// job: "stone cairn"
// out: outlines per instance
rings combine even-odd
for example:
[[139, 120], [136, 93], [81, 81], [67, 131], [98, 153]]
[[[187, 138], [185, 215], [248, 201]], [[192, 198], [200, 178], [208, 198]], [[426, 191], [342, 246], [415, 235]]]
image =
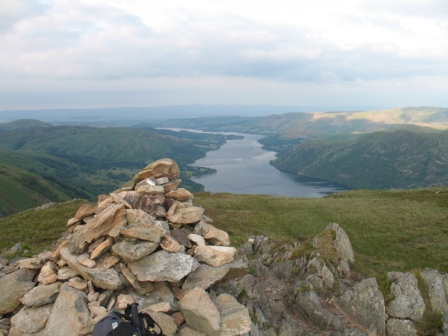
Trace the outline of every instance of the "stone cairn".
[[[249, 332], [251, 323], [248, 310], [228, 293], [217, 294], [209, 288], [224, 280], [248, 274], [248, 264], [241, 260], [234, 260], [236, 249], [230, 246], [229, 234], [212, 226], [213, 221], [204, 215], [204, 209], [192, 204], [193, 195], [183, 188], [178, 188], [180, 182], [178, 165], [171, 159], [161, 159], [149, 165], [135, 176], [130, 186], [99, 197], [97, 205], [83, 204], [67, 224], [67, 232], [52, 252], [44, 252], [33, 258], [21, 259], [3, 268], [0, 280], [0, 335], [39, 335], [46, 336], [65, 335], [69, 336], [90, 335], [96, 323], [114, 309], [123, 310], [128, 304], [137, 302], [140, 311], [147, 312], [162, 327], [164, 335], [239, 335]], [[7, 264], [6, 260], [0, 258], [0, 263]]]

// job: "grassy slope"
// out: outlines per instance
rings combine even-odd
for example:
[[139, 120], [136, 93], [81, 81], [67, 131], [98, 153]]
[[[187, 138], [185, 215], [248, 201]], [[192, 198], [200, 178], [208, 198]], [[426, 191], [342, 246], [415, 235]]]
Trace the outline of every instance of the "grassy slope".
[[258, 234], [285, 239], [305, 242], [324, 230], [329, 223], [338, 223], [347, 233], [353, 245], [358, 269], [366, 273], [396, 270], [401, 271], [419, 268], [432, 267], [444, 272], [448, 272], [448, 261], [446, 257], [446, 247], [448, 243], [448, 230], [446, 226], [448, 218], [448, 188], [407, 191], [371, 191], [365, 190], [351, 191], [315, 199], [288, 198], [254, 195], [241, 195], [198, 193], [195, 197], [195, 203], [201, 205], [206, 209], [205, 214], [215, 220], [216, 226], [229, 232], [234, 245], [239, 245], [251, 235]]
[[18, 167], [0, 163], [0, 216], [38, 206], [38, 205], [52, 201], [59, 201], [70, 200], [69, 196], [52, 183], [35, 174], [30, 173], [25, 170]]
[[[377, 274], [392, 270], [403, 271], [430, 267], [448, 273], [448, 262], [446, 258], [446, 247], [448, 243], [448, 230], [446, 226], [448, 215], [448, 188], [438, 188], [409, 191], [373, 191], [363, 190], [344, 192], [321, 198], [311, 199], [276, 197], [270, 196], [197, 193], [194, 200], [195, 204], [204, 206], [206, 215], [214, 219], [214, 225], [229, 232], [233, 246], [240, 246], [250, 235], [261, 234], [287, 241], [298, 241], [305, 245], [317, 234], [323, 231], [329, 223], [336, 222], [346, 231], [354, 248], [357, 270], [367, 274]], [[51, 243], [55, 242], [65, 230], [67, 220], [72, 217], [83, 201], [62, 203], [44, 210], [29, 210], [0, 219], [0, 230], [3, 234], [0, 243], [0, 251], [9, 248], [19, 241], [27, 243], [34, 254], [50, 247]]]

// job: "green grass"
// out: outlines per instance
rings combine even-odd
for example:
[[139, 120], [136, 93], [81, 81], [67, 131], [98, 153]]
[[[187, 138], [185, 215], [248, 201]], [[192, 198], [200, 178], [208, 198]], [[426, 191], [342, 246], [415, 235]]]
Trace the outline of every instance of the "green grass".
[[202, 205], [206, 209], [205, 214], [213, 219], [216, 226], [230, 233], [233, 245], [239, 246], [251, 235], [263, 234], [270, 237], [303, 242], [322, 232], [329, 223], [337, 223], [347, 232], [355, 252], [356, 270], [365, 274], [375, 275], [390, 271], [406, 271], [428, 267], [448, 272], [448, 261], [446, 257], [446, 247], [448, 243], [448, 188], [439, 188], [408, 191], [371, 191], [363, 190], [340, 193], [322, 198], [312, 199], [276, 197], [267, 196], [199, 193], [195, 195], [194, 203]]
[[14, 245], [19, 242], [25, 243], [29, 247], [31, 255], [40, 253], [44, 250], [50, 250], [53, 243], [56, 243], [66, 229], [67, 220], [73, 217], [77, 210], [86, 201], [80, 200], [56, 204], [46, 209], [31, 209], [6, 217], [0, 219], [0, 230], [2, 233], [2, 238], [0, 241], [0, 253], [10, 248]]
[[[205, 214], [214, 220], [215, 226], [228, 232], [233, 246], [239, 246], [247, 240], [249, 236], [261, 234], [284, 241], [299, 241], [305, 245], [315, 236], [321, 233], [330, 222], [338, 223], [347, 233], [351, 241], [355, 254], [355, 270], [365, 275], [377, 276], [389, 271], [410, 271], [430, 267], [448, 273], [448, 261], [446, 257], [446, 247], [448, 243], [448, 187], [439, 188], [403, 191], [372, 191], [364, 190], [344, 192], [321, 198], [310, 199], [278, 197], [258, 195], [211, 194], [206, 192], [195, 193], [194, 203], [205, 207]], [[0, 251], [11, 247], [18, 242], [23, 242], [30, 246], [32, 253], [37, 253], [50, 248], [52, 243], [56, 242], [65, 230], [67, 220], [73, 216], [84, 201], [77, 201], [58, 204], [45, 210], [29, 210], [0, 219], [0, 229], [2, 236], [0, 243]]]

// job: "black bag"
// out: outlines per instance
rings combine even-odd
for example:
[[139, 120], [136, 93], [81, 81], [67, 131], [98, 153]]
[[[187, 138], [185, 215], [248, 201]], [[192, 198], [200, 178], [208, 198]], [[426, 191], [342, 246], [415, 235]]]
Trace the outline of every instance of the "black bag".
[[[163, 336], [160, 326], [153, 320], [149, 314], [145, 313], [138, 313], [137, 306], [137, 302], [131, 305], [128, 305], [124, 314], [116, 312], [112, 312], [98, 322], [94, 328], [92, 336]], [[157, 329], [161, 331], [157, 333]]]

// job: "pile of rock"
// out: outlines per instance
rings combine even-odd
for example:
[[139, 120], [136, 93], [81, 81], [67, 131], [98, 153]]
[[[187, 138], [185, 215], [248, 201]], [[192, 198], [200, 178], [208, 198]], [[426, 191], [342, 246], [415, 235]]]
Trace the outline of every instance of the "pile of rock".
[[97, 205], [83, 205], [67, 223], [67, 234], [54, 251], [42, 253], [34, 258], [23, 259], [8, 264], [2, 269], [3, 275], [0, 279], [0, 335], [88, 335], [92, 332], [94, 325], [112, 309], [123, 309], [130, 303], [138, 302], [140, 310], [149, 313], [162, 328], [165, 335], [239, 335], [249, 332], [251, 323], [248, 310], [232, 296], [222, 292], [218, 295], [210, 287], [224, 280], [248, 274], [247, 263], [241, 260], [234, 260], [236, 249], [230, 246], [229, 234], [212, 226], [212, 220], [204, 215], [204, 209], [193, 204], [191, 192], [179, 187], [179, 170], [177, 164], [169, 159], [161, 159], [151, 164], [135, 176], [131, 186], [100, 197]]

